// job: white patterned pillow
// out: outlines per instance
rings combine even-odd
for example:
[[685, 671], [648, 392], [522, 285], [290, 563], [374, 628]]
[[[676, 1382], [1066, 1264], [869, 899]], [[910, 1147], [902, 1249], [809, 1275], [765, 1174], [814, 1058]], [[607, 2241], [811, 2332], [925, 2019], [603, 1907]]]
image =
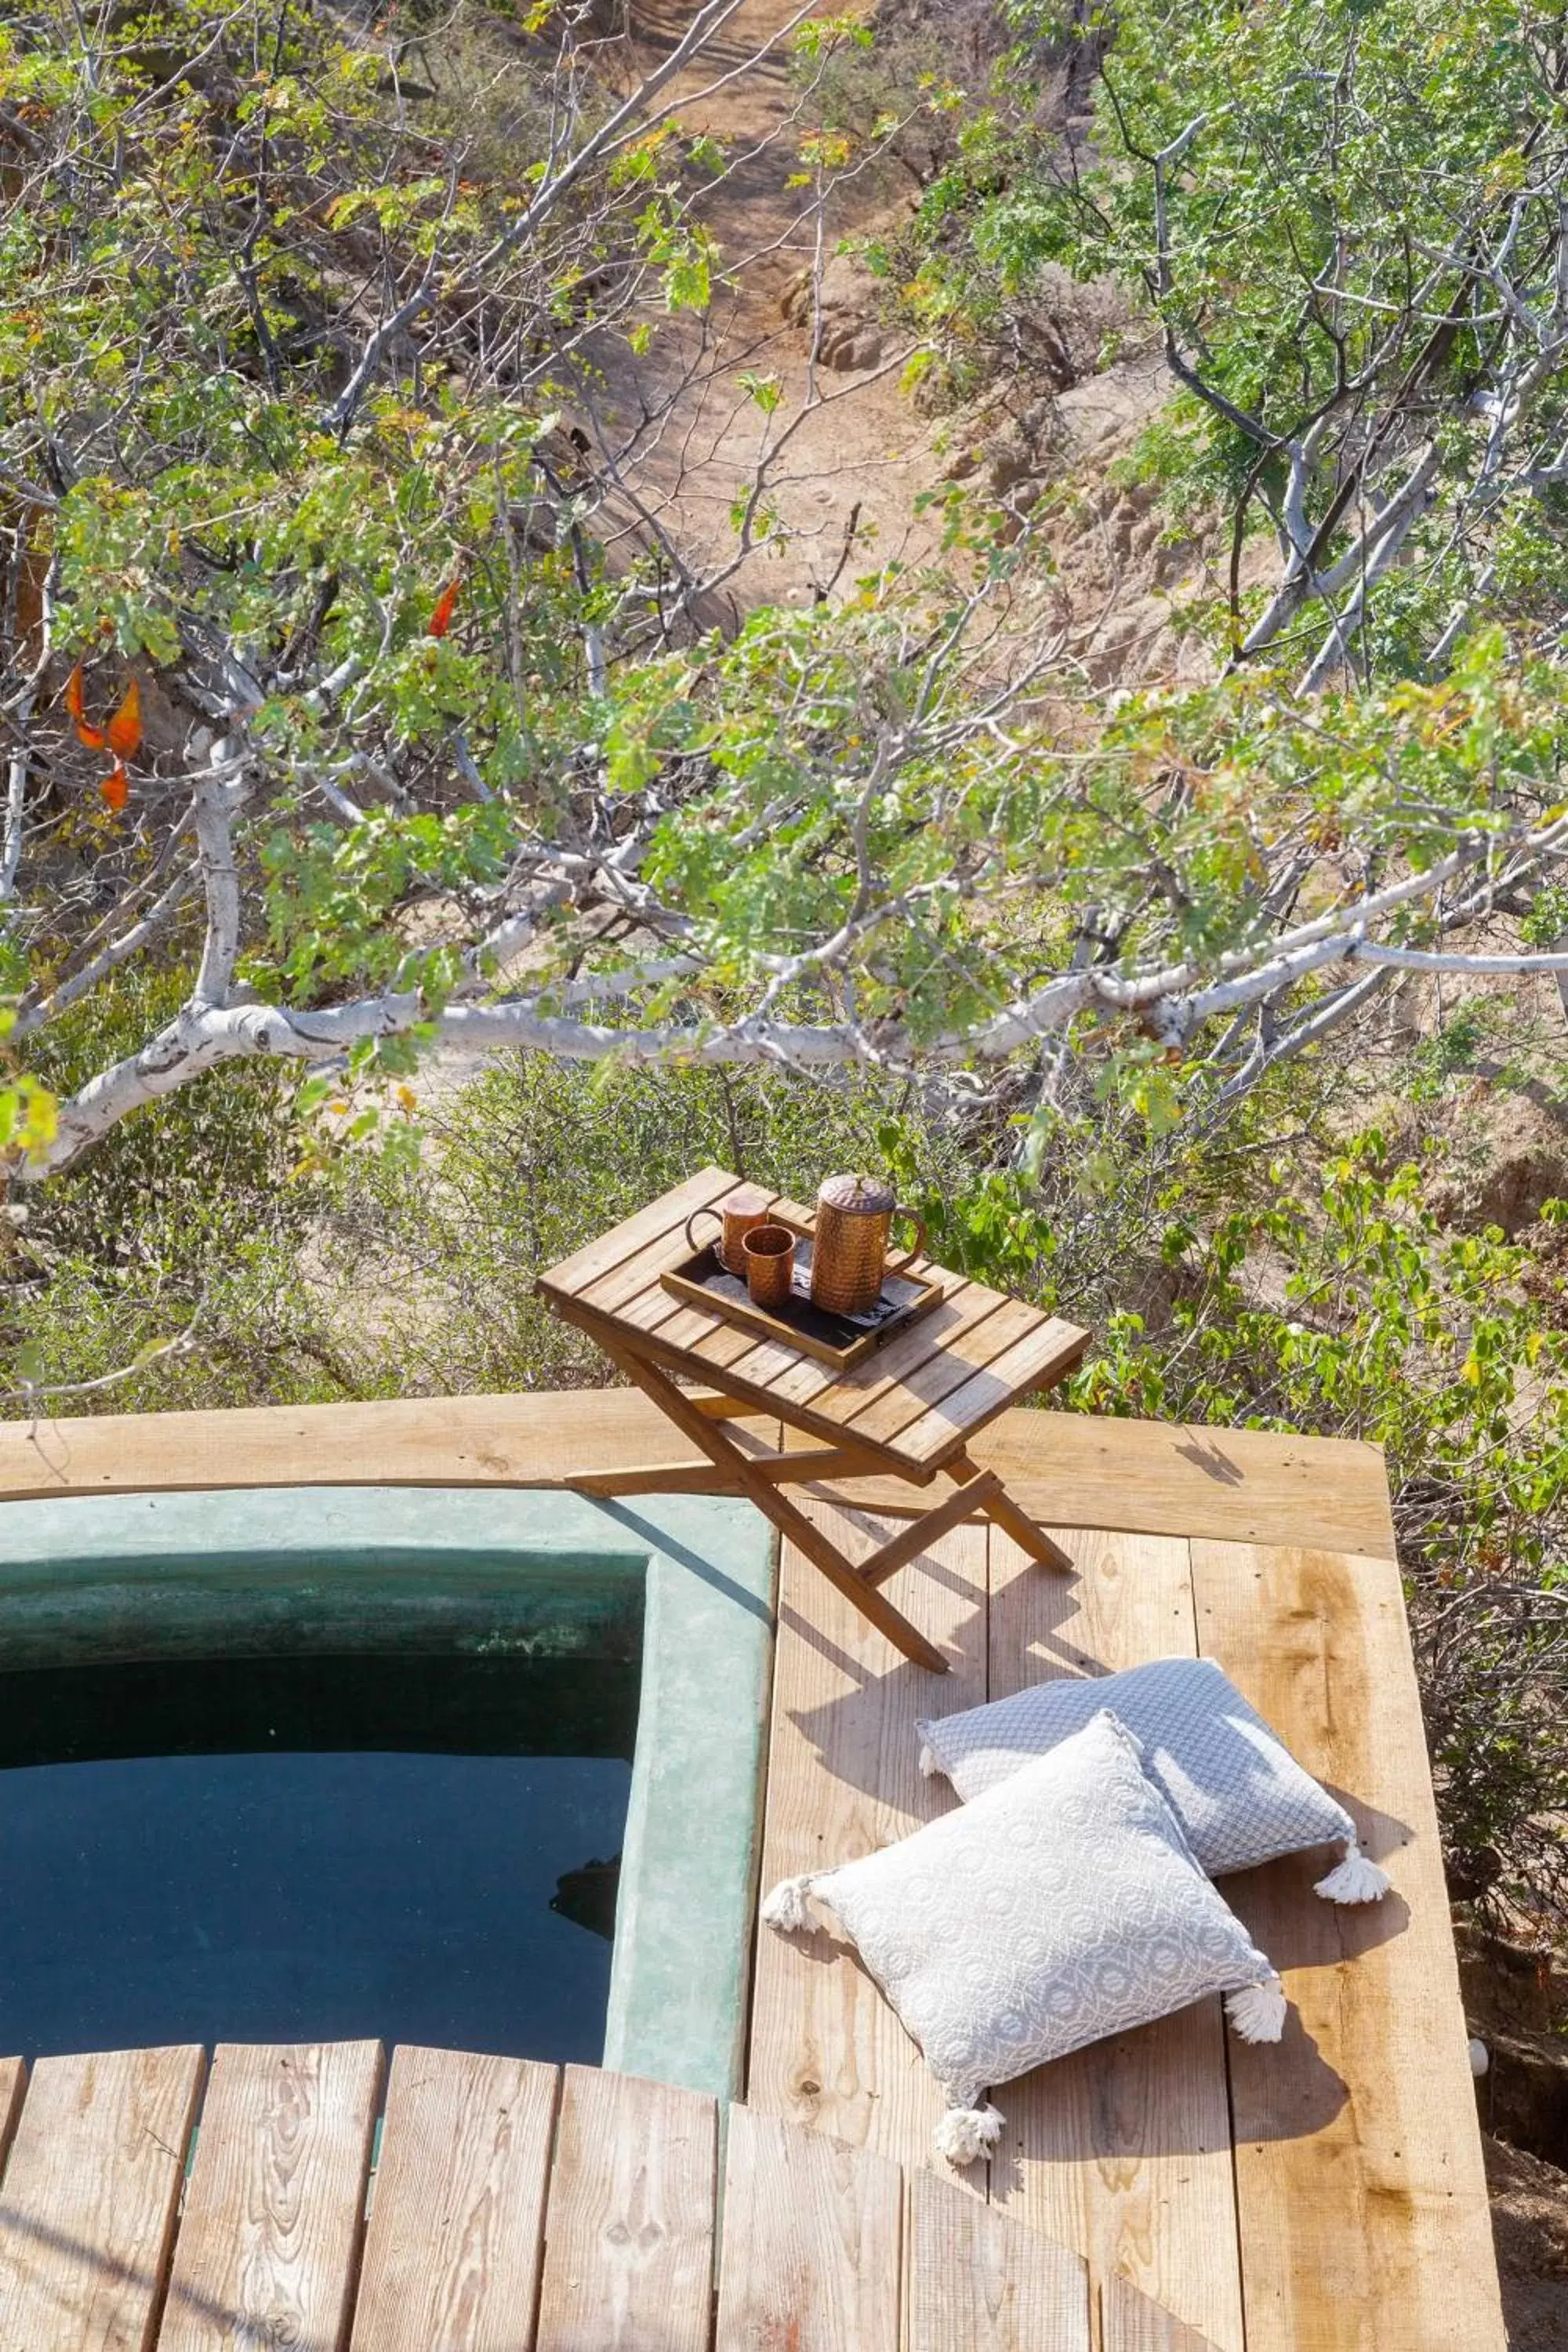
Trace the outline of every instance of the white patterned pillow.
[[763, 1919], [784, 1933], [811, 1925], [808, 1896], [830, 1908], [921, 2050], [951, 2103], [937, 2134], [937, 2150], [955, 2163], [972, 2162], [996, 2142], [1003, 2122], [994, 2107], [976, 2105], [983, 2091], [1092, 2042], [1139, 2026], [1215, 1993], [1227, 1993], [1232, 2025], [1247, 2041], [1279, 2040], [1287, 2007], [1277, 1976], [1198, 1866], [1168, 1802], [1144, 1771], [1135, 1739], [1110, 1711], [1102, 1709], [1087, 1727], [978, 1799], [889, 1847], [840, 1866], [783, 1882], [763, 1906]]
[[1324, 1898], [1349, 1904], [1377, 1900], [1389, 1889], [1387, 1876], [1360, 1852], [1354, 1821], [1300, 1765], [1212, 1660], [1169, 1657], [1105, 1677], [1056, 1679], [955, 1716], [919, 1722], [923, 1770], [945, 1773], [963, 1800], [973, 1800], [1077, 1732], [1104, 1707], [1113, 1709], [1140, 1744], [1146, 1767], [1181, 1821], [1197, 1860], [1212, 1876], [1240, 1870], [1289, 1853], [1342, 1840], [1345, 1858], [1316, 1887]]

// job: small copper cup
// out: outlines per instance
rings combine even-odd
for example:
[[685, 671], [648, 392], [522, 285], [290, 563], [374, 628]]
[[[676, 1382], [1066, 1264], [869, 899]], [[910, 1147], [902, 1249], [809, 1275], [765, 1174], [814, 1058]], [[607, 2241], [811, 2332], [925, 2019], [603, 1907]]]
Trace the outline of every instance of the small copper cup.
[[766, 1222], [752, 1226], [745, 1234], [742, 1245], [748, 1289], [752, 1301], [760, 1307], [777, 1307], [791, 1298], [797, 1235], [781, 1224]]
[[711, 1218], [721, 1229], [716, 1246], [721, 1262], [729, 1272], [744, 1278], [748, 1273], [742, 1248], [746, 1233], [766, 1222], [772, 1196], [758, 1187], [745, 1184], [733, 1191], [716, 1206], [699, 1209], [687, 1220], [685, 1234], [688, 1244], [694, 1250], [701, 1245], [692, 1231], [702, 1218]]

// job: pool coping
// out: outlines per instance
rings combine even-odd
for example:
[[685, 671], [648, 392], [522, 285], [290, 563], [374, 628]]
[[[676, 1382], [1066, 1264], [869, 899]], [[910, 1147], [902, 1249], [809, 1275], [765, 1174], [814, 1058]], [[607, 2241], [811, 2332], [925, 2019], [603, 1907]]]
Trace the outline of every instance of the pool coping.
[[269, 1623], [300, 1592], [329, 1585], [369, 1606], [416, 1571], [484, 1567], [487, 1580], [517, 1594], [520, 1565], [540, 1605], [515, 1633], [520, 1646], [582, 1652], [642, 1589], [642, 1674], [603, 2065], [730, 2099], [741, 2089], [773, 1644], [778, 1546], [770, 1524], [747, 1503], [728, 1497], [656, 1496], [602, 1499], [557, 1491], [332, 1486], [12, 1501], [0, 1514], [0, 1665], [41, 1663], [39, 1654], [137, 1655], [134, 1612], [160, 1585], [185, 1611], [219, 1612], [243, 1576], [250, 1605]]

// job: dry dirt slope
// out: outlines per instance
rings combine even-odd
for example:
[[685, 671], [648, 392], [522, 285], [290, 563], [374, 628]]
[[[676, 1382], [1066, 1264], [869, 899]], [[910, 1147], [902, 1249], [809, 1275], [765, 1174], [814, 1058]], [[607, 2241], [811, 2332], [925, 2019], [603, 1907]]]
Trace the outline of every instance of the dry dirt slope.
[[[811, 603], [837, 573], [842, 581], [890, 561], [918, 562], [934, 547], [934, 527], [915, 517], [915, 497], [932, 477], [928, 432], [898, 388], [907, 352], [889, 341], [878, 365], [845, 373], [813, 362], [811, 331], [786, 323], [781, 306], [787, 288], [803, 269], [826, 263], [839, 238], [868, 228], [877, 210], [875, 187], [857, 180], [824, 203], [814, 184], [794, 187], [805, 130], [787, 58], [787, 29], [800, 11], [787, 0], [747, 0], [725, 27], [716, 55], [678, 78], [670, 92], [682, 130], [708, 134], [721, 145], [729, 166], [700, 207], [721, 259], [713, 304], [706, 319], [673, 318], [640, 362], [624, 352], [608, 365], [608, 397], [626, 418], [673, 401], [649, 466], [662, 524], [704, 569], [731, 562], [737, 553], [733, 511], [757, 486], [763, 447], [773, 450], [761, 478], [778, 527], [741, 562], [725, 587], [735, 610], [767, 603]], [[638, 7], [618, 70], [630, 80], [668, 53], [690, 13], [675, 0]], [[769, 421], [738, 381], [743, 373], [777, 377], [784, 398]]]

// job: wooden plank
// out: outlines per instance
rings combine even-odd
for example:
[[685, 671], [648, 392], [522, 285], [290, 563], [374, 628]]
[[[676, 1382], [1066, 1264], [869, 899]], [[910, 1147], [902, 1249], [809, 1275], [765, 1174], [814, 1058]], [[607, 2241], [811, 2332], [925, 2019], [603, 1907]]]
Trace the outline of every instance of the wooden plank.
[[[1007, 2129], [993, 2171], [992, 2198], [1024, 2222], [1086, 2256], [1097, 2289], [1120, 2272], [1226, 2352], [1241, 2352], [1244, 2341], [1222, 2006], [1215, 2000], [1062, 2059], [995, 2093]], [[1195, 1636], [1188, 1546], [1180, 1539], [1077, 1533], [1075, 1580], [1041, 1570], [998, 1529], [991, 1533], [990, 1691], [994, 1698], [1065, 1674], [1117, 1670], [1154, 1657], [1194, 1654]]]
[[1255, 2050], [1232, 2042], [1231, 2073], [1248, 2352], [1501, 2352], [1504, 2337], [1475, 2104], [1431, 1781], [1398, 1572], [1394, 1565], [1301, 1549], [1268, 1549], [1205, 1542], [1193, 1547], [1200, 1648], [1223, 1666], [1302, 1763], [1342, 1795], [1395, 1888], [1380, 1905], [1341, 1908], [1313, 1897], [1324, 1854], [1291, 1857], [1225, 1882], [1224, 1893], [1280, 1969], [1293, 2005], [1283, 2045]]
[[851, 1421], [887, 1397], [900, 1391], [902, 1383], [940, 1353], [963, 1344], [1006, 1303], [1001, 1295], [973, 1283], [958, 1286], [928, 1316], [901, 1334], [847, 1378], [830, 1384], [832, 1394], [821, 1394], [791, 1373], [773, 1378], [767, 1385], [782, 1412], [798, 1405], [810, 1405], [818, 1418], [837, 1423]]
[[[827, 1365], [807, 1351], [773, 1339], [759, 1345], [753, 1336], [721, 1320], [718, 1328], [688, 1343], [695, 1361], [694, 1369], [709, 1365], [718, 1370], [733, 1370], [737, 1377], [765, 1392], [775, 1377], [809, 1361], [823, 1376], [826, 1389], [844, 1377], [843, 1370]], [[661, 1328], [661, 1339], [669, 1335]]]
[[[777, 1349], [759, 1349], [734, 1360], [733, 1369], [740, 1377], [759, 1382], [784, 1408], [811, 1404], [836, 1395], [844, 1377], [804, 1354], [785, 1362]], [[952, 1332], [961, 1328], [962, 1298], [968, 1297], [976, 1320], [980, 1310], [978, 1288], [921, 1260], [916, 1264], [944, 1282], [942, 1298], [921, 1319]], [[893, 1349], [911, 1344], [919, 1323], [892, 1338], [847, 1377], [862, 1383], [857, 1393], [863, 1402], [888, 1386], [885, 1366]]]
[[[624, 1459], [612, 1467], [581, 1472], [573, 1480], [573, 1492], [610, 1496], [689, 1491], [742, 1493], [738, 1480], [726, 1480], [706, 1454], [697, 1454], [701, 1474], [699, 1486], [691, 1463], [681, 1454], [682, 1433], [667, 1416], [658, 1416], [665, 1434], [660, 1458], [641, 1463]], [[745, 1453], [761, 1474], [771, 1479], [796, 1475], [786, 1467], [774, 1470], [784, 1433], [775, 1418], [748, 1418], [744, 1426], [737, 1425], [745, 1408], [737, 1408], [731, 1400], [717, 1400], [728, 1412], [715, 1411], [712, 1405], [699, 1401], [696, 1391], [685, 1391], [686, 1402], [704, 1421], [736, 1422], [737, 1426], [726, 1432], [728, 1442]], [[843, 1475], [858, 1467], [854, 1456], [842, 1454]]]
[[640, 1330], [663, 1329], [675, 1345], [690, 1346], [706, 1336], [731, 1329], [737, 1340], [745, 1339], [748, 1347], [753, 1343], [748, 1336], [729, 1326], [710, 1307], [686, 1304], [665, 1289], [657, 1278], [616, 1308], [616, 1319]]
[[542, 1274], [539, 1278], [540, 1287], [574, 1296], [614, 1267], [633, 1257], [640, 1249], [681, 1225], [696, 1210], [726, 1196], [741, 1180], [710, 1164]]
[[346, 2330], [363, 2228], [371, 2145], [382, 2071], [381, 2045], [371, 2042], [282, 2047], [220, 2045], [216, 2052], [158, 2343], [160, 2352], [236, 2352], [238, 2347], [274, 2345], [338, 2352]]
[[691, 1212], [681, 1211], [670, 1229], [644, 1242], [623, 1261], [586, 1282], [580, 1281], [571, 1296], [604, 1314], [622, 1314], [634, 1301], [655, 1295], [678, 1308], [682, 1303], [664, 1290], [658, 1276], [689, 1258], [692, 1247], [684, 1230]]
[[[1103, 1418], [1051, 1409], [1014, 1407], [979, 1431], [965, 1449], [976, 1465], [997, 1471], [1013, 1499], [1037, 1521], [1062, 1527], [1290, 1543], [1310, 1526], [1316, 1541], [1339, 1551], [1393, 1559], [1396, 1550], [1382, 1449], [1358, 1442], [1244, 1430]], [[931, 1504], [898, 1479], [829, 1485], [821, 1497], [882, 1512], [921, 1512]], [[786, 1430], [784, 1444], [814, 1444], [816, 1437]]]
[[[708, 1363], [721, 1370], [758, 1354], [757, 1344], [749, 1333], [700, 1307], [687, 1307], [665, 1292], [666, 1305], [675, 1307], [675, 1315], [662, 1315], [652, 1302], [644, 1313], [644, 1300], [636, 1297], [626, 1312], [626, 1320], [645, 1331], [658, 1331], [659, 1342], [680, 1350], [691, 1350], [693, 1379], [708, 1379]], [[804, 1357], [793, 1356], [793, 1362], [804, 1362]], [[825, 1364], [818, 1364], [818, 1371], [828, 1371]]]
[[[182, 1492], [285, 1485], [571, 1488], [582, 1475], [672, 1458], [671, 1490], [712, 1491], [713, 1470], [697, 1447], [685, 1447], [662, 1414], [635, 1390], [610, 1388], [531, 1395], [458, 1397], [0, 1423], [0, 1496], [21, 1499], [81, 1493]], [[1380, 1449], [1353, 1442], [1013, 1409], [988, 1425], [971, 1444], [976, 1463], [996, 1470], [1030, 1517], [1054, 1525], [1201, 1535], [1237, 1541], [1289, 1543], [1310, 1526], [1318, 1543], [1339, 1551], [1393, 1558], [1394, 1537]], [[930, 1500], [891, 1476], [842, 1498], [878, 1512], [925, 1510]], [[727, 1400], [735, 1412], [773, 1413], [779, 1401], [764, 1391]], [[826, 1423], [803, 1443], [838, 1438], [839, 1429]]]
[[[1016, 1396], [1029, 1390], [1049, 1386], [1076, 1367], [1089, 1346], [1089, 1333], [1068, 1322], [1054, 1318], [1014, 1343], [910, 1425], [900, 1428], [893, 1443], [899, 1454], [920, 1461], [935, 1460], [963, 1443], [964, 1436], [1005, 1409]], [[853, 1433], [861, 1436], [858, 1423], [852, 1424]]]
[[1022, 1301], [1005, 1298], [993, 1312], [970, 1328], [942, 1341], [937, 1350], [890, 1386], [880, 1398], [852, 1413], [845, 1425], [849, 1435], [889, 1442], [1018, 1342], [1039, 1331], [1048, 1321], [1038, 1309]]
[[715, 1390], [693, 1388], [687, 1391], [690, 1402], [708, 1416], [721, 1420], [749, 1417], [750, 1408]]
[[[586, 1300], [558, 1301], [557, 1310], [564, 1319], [581, 1327], [615, 1363], [620, 1364], [623, 1351], [634, 1351], [639, 1358], [680, 1381], [721, 1388], [742, 1403], [749, 1413], [770, 1416], [778, 1411], [766, 1389], [742, 1383], [730, 1369], [691, 1348], [668, 1344], [663, 1330], [633, 1329], [622, 1314], [602, 1315]], [[801, 1429], [809, 1430], [813, 1427], [809, 1410], [792, 1408]], [[893, 1475], [902, 1475], [895, 1457], [884, 1448], [879, 1458]], [[818, 1434], [837, 1443], [840, 1433], [837, 1427], [824, 1423]]]
[[[707, 2352], [710, 2336], [716, 2189], [717, 2108], [713, 2099], [670, 2086], [576, 2066], [566, 2069], [556, 2163], [550, 2198], [547, 2252], [536, 2352]], [[516, 2335], [495, 2352], [516, 2352]]]
[[[1200, 1535], [1224, 1539], [1288, 1543], [1299, 1539], [1303, 1527], [1327, 1528], [1331, 1549], [1393, 1559], [1395, 1545], [1382, 1450], [1352, 1441], [1306, 1438], [1263, 1432], [1105, 1419], [1045, 1407], [1014, 1407], [976, 1433], [966, 1444], [966, 1457], [1005, 1477], [1011, 1496], [1038, 1522], [1133, 1533]], [[822, 1497], [885, 1511], [917, 1511], [930, 1507], [899, 1480], [885, 1476], [878, 1481], [826, 1484]], [[925, 1473], [942, 1493], [954, 1458]], [[816, 1444], [816, 1438], [786, 1430], [784, 1444]]]
[[[658, 1462], [630, 1464], [623, 1468], [582, 1474], [574, 1483], [574, 1491], [589, 1496], [617, 1497], [692, 1491], [686, 1465], [668, 1459]], [[705, 1493], [740, 1495], [742, 1491], [738, 1481], [726, 1482], [709, 1465], [710, 1473], [696, 1490]]]
[[19, 2117], [26, 2084], [26, 2062], [18, 2057], [0, 2060], [0, 2176], [4, 2173], [5, 2163]]
[[826, 1477], [848, 1478], [868, 1475], [867, 1457], [857, 1457], [849, 1448], [834, 1447], [803, 1451], [776, 1452], [770, 1455], [753, 1455], [753, 1467], [772, 1484], [796, 1484]]
[[[431, 1398], [354, 1404], [77, 1417], [67, 1421], [0, 1423], [0, 1496], [16, 1499], [90, 1493], [214, 1491], [270, 1486], [381, 1486], [569, 1488], [580, 1474], [686, 1452], [663, 1417], [636, 1391], [605, 1388], [534, 1396]], [[693, 1446], [689, 1454], [693, 1491], [710, 1484], [703, 1455]]]
[[557, 2086], [556, 2069], [527, 2061], [405, 2046], [395, 2053], [352, 2338], [352, 2352], [513, 2352], [526, 2339], [536, 2301]]
[[1022, 2226], [929, 2171], [913, 2171], [909, 2178], [907, 2352], [1090, 2352], [1090, 2315], [1087, 2268], [1079, 2256]]
[[[944, 1280], [943, 1297], [926, 1318], [894, 1338], [847, 1378], [854, 1384], [857, 1410], [889, 1387], [896, 1376], [886, 1369], [890, 1360], [923, 1360], [914, 1342], [922, 1323], [952, 1336], [990, 1310], [997, 1297], [921, 1260], [921, 1268]], [[736, 1360], [734, 1369], [741, 1377], [759, 1381], [783, 1409], [813, 1405], [820, 1397], [826, 1412], [845, 1382], [826, 1366], [802, 1356], [792, 1365], [784, 1365], [761, 1349]]]
[[[622, 1363], [621, 1349], [634, 1349], [642, 1360], [679, 1378], [721, 1387], [764, 1414], [777, 1410], [773, 1391], [765, 1387], [749, 1387], [733, 1369], [720, 1364], [707, 1352], [667, 1345], [663, 1331], [630, 1331], [619, 1316], [600, 1314], [584, 1299], [557, 1301], [557, 1310], [564, 1319], [579, 1325], [616, 1364]], [[790, 1404], [790, 1419], [799, 1430], [837, 1443], [843, 1435], [841, 1425], [810, 1405]], [[889, 1475], [902, 1479], [907, 1473], [898, 1446], [868, 1444], [865, 1450], [882, 1460]], [[911, 1463], [907, 1475], [924, 1482], [925, 1466]], [[844, 1382], [832, 1381], [824, 1401], [830, 1404]]]
[[1100, 2352], [1215, 2352], [1207, 2339], [1154, 2303], [1126, 2278], [1115, 2275], [1105, 2283], [1101, 2305]]
[[0, 2213], [0, 2343], [10, 2352], [148, 2352], [167, 2272], [188, 2140], [205, 2061], [200, 2048], [182, 2047], [104, 2054], [43, 2058], [34, 2067], [6, 2171]]
[[[903, 1665], [889, 1672], [884, 1649], [856, 1611], [789, 1545], [784, 1546], [762, 1884], [862, 1855], [953, 1806], [947, 1782], [920, 1775], [915, 1720], [937, 1706], [956, 1711], [984, 1700], [987, 1528], [966, 1525], [942, 1539], [935, 1561], [902, 1570], [889, 1592], [949, 1659], [952, 1672], [940, 1685]], [[784, 1937], [764, 1929], [757, 1937], [747, 2098], [754, 2107], [816, 2126], [837, 2138], [925, 2168], [943, 2101], [916, 2046], [851, 1950], [826, 1935]], [[879, 1522], [812, 1505], [811, 1517], [843, 1545], [881, 1532]], [[970, 2184], [984, 2194], [983, 2172]]]
[[716, 2352], [900, 2352], [901, 2171], [897, 2164], [738, 2105], [730, 2110]]
[[1381, 1448], [1348, 1440], [1306, 1438], [1249, 1430], [1170, 1424], [1016, 1408], [988, 1426], [971, 1447], [975, 1460], [1001, 1474], [1017, 1502], [1036, 1519], [1069, 1527], [1095, 1527], [1138, 1533], [1204, 1536], [1245, 1542], [1290, 1543], [1310, 1527], [1315, 1542], [1338, 1550], [1394, 1559], [1395, 1549], [1385, 1469]]

